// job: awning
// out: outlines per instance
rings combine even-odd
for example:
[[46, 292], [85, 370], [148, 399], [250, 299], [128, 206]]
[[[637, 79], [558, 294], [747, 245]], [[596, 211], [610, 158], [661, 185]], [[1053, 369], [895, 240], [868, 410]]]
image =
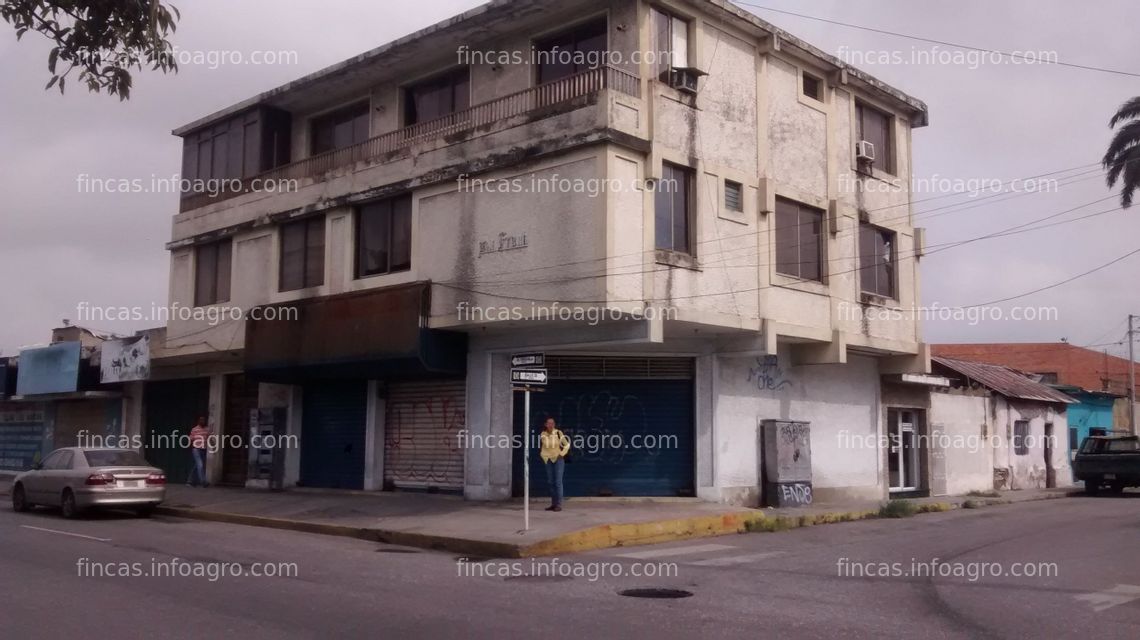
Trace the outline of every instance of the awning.
[[295, 383], [313, 379], [359, 378], [378, 379], [411, 379], [445, 375], [462, 375], [466, 369], [467, 335], [462, 333], [428, 329], [426, 319], [430, 304], [430, 282], [261, 306], [251, 313], [246, 325], [244, 364], [247, 375], [254, 379], [267, 382]]

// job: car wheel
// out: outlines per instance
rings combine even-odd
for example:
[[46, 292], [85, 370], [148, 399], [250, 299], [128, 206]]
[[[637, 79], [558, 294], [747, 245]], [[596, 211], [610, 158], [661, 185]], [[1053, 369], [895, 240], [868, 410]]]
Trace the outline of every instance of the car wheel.
[[1099, 491], [1099, 485], [1097, 481], [1091, 480], [1085, 480], [1085, 493], [1090, 496], [1094, 496], [1098, 495]]
[[26, 512], [30, 510], [31, 504], [27, 502], [25, 491], [22, 485], [16, 485], [13, 490], [12, 495], [12, 504], [14, 512]]
[[1111, 493], [1115, 495], [1123, 494], [1125, 487], [1123, 482], [1118, 481], [1110, 484], [1109, 488]]
[[144, 505], [146, 506], [137, 507], [135, 510], [136, 515], [141, 518], [148, 518], [152, 516], [155, 512], [155, 505]]
[[79, 517], [80, 511], [77, 505], [73, 492], [69, 489], [66, 489], [62, 495], [61, 506], [61, 511], [64, 518], [71, 519]]

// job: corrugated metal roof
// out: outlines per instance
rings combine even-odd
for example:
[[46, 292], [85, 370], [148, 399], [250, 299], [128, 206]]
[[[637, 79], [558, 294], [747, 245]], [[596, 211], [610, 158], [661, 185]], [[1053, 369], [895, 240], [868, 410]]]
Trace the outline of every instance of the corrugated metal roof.
[[933, 361], [985, 386], [1006, 397], [1047, 402], [1070, 404], [1078, 402], [1069, 396], [1046, 385], [1034, 381], [1023, 374], [1009, 367], [936, 356], [931, 361]]

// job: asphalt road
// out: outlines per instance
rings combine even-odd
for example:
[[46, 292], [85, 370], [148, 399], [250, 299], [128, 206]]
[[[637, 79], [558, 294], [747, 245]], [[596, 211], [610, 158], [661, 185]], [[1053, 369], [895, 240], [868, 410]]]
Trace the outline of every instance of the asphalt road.
[[[48, 510], [19, 515], [0, 507], [0, 636], [7, 638], [396, 638], [1002, 638], [1140, 638], [1140, 492], [1120, 498], [1074, 498], [919, 516], [909, 519], [838, 524], [778, 533], [719, 537], [658, 546], [606, 550], [556, 559], [459, 562], [450, 554], [402, 549], [354, 540], [161, 517], [146, 521], [114, 514], [67, 522]], [[681, 589], [693, 595], [677, 599], [625, 597], [617, 592], [630, 588]], [[286, 577], [234, 573], [285, 573]]]

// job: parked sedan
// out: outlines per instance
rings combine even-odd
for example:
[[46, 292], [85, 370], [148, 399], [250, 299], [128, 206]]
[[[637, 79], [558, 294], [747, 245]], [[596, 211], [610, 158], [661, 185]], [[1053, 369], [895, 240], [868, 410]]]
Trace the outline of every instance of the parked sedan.
[[91, 448], [71, 447], [54, 451], [32, 469], [19, 475], [14, 479], [11, 493], [13, 509], [18, 512], [26, 511], [36, 505], [59, 506], [65, 518], [75, 518], [88, 508], [108, 507], [129, 508], [146, 518], [164, 500], [166, 479], [163, 471], [147, 463], [139, 452], [127, 449]]

